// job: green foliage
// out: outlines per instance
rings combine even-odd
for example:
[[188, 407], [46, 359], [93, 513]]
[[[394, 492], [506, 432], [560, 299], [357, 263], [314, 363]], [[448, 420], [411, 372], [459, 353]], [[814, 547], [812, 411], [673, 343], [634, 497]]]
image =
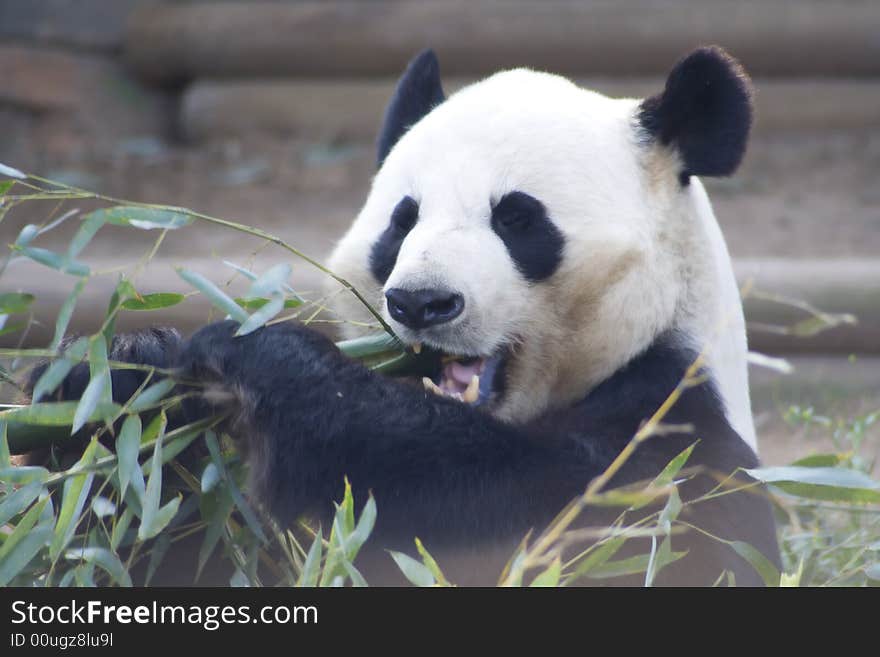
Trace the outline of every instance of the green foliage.
[[[12, 361], [2, 380], [17, 377], [19, 364], [35, 356], [50, 357], [50, 363], [36, 383], [34, 404], [0, 410], [0, 585], [80, 586], [141, 584], [156, 581], [170, 565], [165, 560], [181, 542], [196, 541], [196, 569], [176, 574], [178, 583], [201, 582], [216, 564], [225, 564], [229, 584], [237, 586], [362, 586], [368, 583], [355, 564], [382, 511], [370, 496], [359, 513], [348, 481], [327, 533], [303, 520], [293, 528], [279, 527], [247, 496], [248, 471], [231, 438], [222, 432], [222, 416], [168, 429], [168, 418], [177, 414], [184, 397], [153, 368], [140, 366], [149, 375], [141, 388], [122, 404], [112, 403], [110, 371], [123, 365], [108, 360], [107, 349], [119, 312], [148, 312], [184, 303], [188, 295], [164, 292], [141, 295], [129, 278], [119, 278], [99, 328], [58, 352], [79, 297], [97, 272], [83, 257], [94, 237], [109, 224], [124, 230], [192, 230], [199, 221], [223, 226], [278, 245], [347, 284], [278, 238], [255, 229], [178, 208], [105, 200], [109, 206], [85, 215], [63, 254], [33, 244], [73, 213], [46, 224], [25, 226], [10, 247], [9, 258], [26, 258], [76, 277], [56, 319], [54, 335], [46, 351], [7, 350], [0, 355]], [[880, 585], [880, 488], [865, 440], [880, 411], [837, 419], [806, 406], [787, 409], [786, 421], [826, 432], [835, 449], [805, 456], [784, 467], [758, 468], [748, 473], [770, 487], [778, 509], [784, 568], [782, 574], [750, 545], [732, 541], [728, 545], [753, 565], [769, 586]], [[693, 445], [674, 458], [652, 482], [622, 490], [606, 490], [595, 482], [540, 535], [525, 537], [498, 581], [506, 586], [565, 586], [627, 574], [651, 586], [663, 569], [686, 554], [674, 549], [676, 533], [703, 530], [687, 525], [678, 486], [685, 478]], [[300, 297], [289, 284], [292, 268], [286, 262], [259, 273], [225, 262], [248, 287], [237, 295], [195, 272], [179, 268], [179, 276], [220, 311], [241, 324], [237, 334], [244, 335], [289, 311], [306, 320], [321, 304]], [[104, 197], [32, 177], [0, 164], [1, 213], [25, 201], [51, 198], [59, 202]], [[379, 332], [366, 339], [338, 344], [350, 356], [384, 372], [403, 372], [409, 361], [392, 334]], [[415, 538], [415, 552], [388, 554], [408, 581], [417, 586], [453, 586], [421, 540]], [[589, 546], [573, 556], [569, 547], [582, 539], [576, 520], [590, 505], [621, 509], [617, 521], [589, 536]], [[80, 401], [52, 401], [54, 391], [75, 364], [88, 361], [90, 380]], [[851, 321], [848, 315], [832, 315], [796, 303], [812, 317], [789, 329], [791, 334], [812, 334], [821, 328]], [[23, 290], [0, 293], [0, 316], [29, 313], [35, 298]], [[44, 465], [17, 465], [12, 455], [48, 445], [50, 453]], [[645, 551], [620, 557], [622, 548], [637, 537]], [[723, 573], [717, 584], [736, 584]]]

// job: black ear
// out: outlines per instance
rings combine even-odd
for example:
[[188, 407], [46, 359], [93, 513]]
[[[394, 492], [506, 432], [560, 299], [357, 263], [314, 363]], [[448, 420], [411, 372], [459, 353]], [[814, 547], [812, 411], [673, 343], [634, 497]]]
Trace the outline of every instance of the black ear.
[[382, 126], [377, 143], [377, 165], [381, 166], [390, 151], [404, 133], [434, 108], [446, 99], [440, 81], [439, 63], [433, 49], [423, 51], [411, 60], [398, 82], [393, 96], [386, 109]]
[[752, 89], [750, 79], [738, 62], [720, 47], [705, 47], [694, 51], [678, 62], [669, 75], [663, 93], [644, 100], [640, 108], [639, 119], [645, 130], [664, 145], [674, 145], [682, 156], [684, 169], [680, 174], [681, 184], [686, 184], [690, 175], [723, 176], [732, 174], [738, 167], [744, 154], [752, 119]]

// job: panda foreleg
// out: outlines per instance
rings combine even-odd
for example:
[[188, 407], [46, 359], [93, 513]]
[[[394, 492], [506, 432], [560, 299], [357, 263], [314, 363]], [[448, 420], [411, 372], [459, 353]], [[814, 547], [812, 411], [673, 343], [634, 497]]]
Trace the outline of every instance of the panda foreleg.
[[345, 357], [327, 338], [299, 324], [287, 323], [270, 326], [243, 337], [233, 338], [234, 323], [225, 322], [209, 326], [196, 333], [182, 354], [183, 374], [221, 385], [238, 400], [238, 415], [230, 424], [230, 432], [244, 441], [251, 469], [252, 489], [278, 519], [286, 523], [307, 512], [329, 513], [332, 501], [340, 498], [345, 476], [361, 501], [370, 490], [376, 498], [379, 511], [378, 528], [385, 534], [430, 537], [445, 541], [466, 538], [473, 540], [519, 534], [552, 518], [597, 472], [587, 471], [574, 443], [548, 436], [533, 437], [478, 410], [402, 382], [384, 377]]

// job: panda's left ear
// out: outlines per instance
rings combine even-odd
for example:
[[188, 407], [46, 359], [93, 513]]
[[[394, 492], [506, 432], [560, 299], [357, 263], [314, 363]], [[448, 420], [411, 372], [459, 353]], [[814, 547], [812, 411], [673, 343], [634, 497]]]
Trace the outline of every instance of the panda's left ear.
[[441, 84], [438, 60], [433, 50], [427, 49], [420, 53], [411, 60], [398, 82], [393, 95], [386, 109], [377, 144], [377, 166], [381, 166], [391, 149], [408, 129], [446, 99]]
[[715, 176], [731, 175], [738, 167], [745, 151], [753, 114], [751, 81], [739, 63], [720, 47], [704, 47], [696, 50], [679, 61], [670, 73], [663, 92], [643, 101], [639, 113], [640, 124], [650, 136], [666, 146], [673, 146], [680, 154], [684, 166], [679, 179], [685, 185], [690, 175]]

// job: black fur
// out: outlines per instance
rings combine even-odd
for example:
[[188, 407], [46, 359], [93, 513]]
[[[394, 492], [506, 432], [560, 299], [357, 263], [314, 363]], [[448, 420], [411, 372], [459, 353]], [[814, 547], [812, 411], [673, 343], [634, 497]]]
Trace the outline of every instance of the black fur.
[[[113, 336], [108, 354], [108, 360], [122, 362], [137, 363], [164, 369], [173, 367], [177, 360], [182, 342], [181, 334], [175, 329], [164, 327], [156, 327], [133, 333]], [[121, 404], [128, 400], [143, 383], [148, 373], [142, 370], [133, 370], [111, 369], [111, 378], [114, 402]], [[49, 391], [52, 399], [77, 399], [81, 397], [90, 379], [89, 365], [84, 362], [74, 366], [56, 391]], [[45, 361], [31, 370], [25, 383], [25, 388], [31, 391], [48, 366]], [[75, 338], [66, 338], [61, 345], [62, 352], [73, 342]], [[162, 377], [154, 376], [150, 381], [157, 382]]]
[[514, 191], [505, 195], [492, 209], [491, 226], [503, 241], [517, 268], [529, 281], [536, 282], [546, 279], [555, 272], [562, 260], [564, 244], [564, 237], [548, 217], [543, 204], [532, 196], [518, 191]]
[[[408, 549], [415, 535], [436, 551], [502, 546], [512, 547], [531, 529], [540, 530], [614, 460], [640, 426], [662, 404], [696, 356], [676, 334], [667, 334], [572, 407], [547, 413], [524, 426], [506, 424], [477, 409], [378, 374], [343, 356], [328, 338], [292, 321], [271, 326], [239, 338], [232, 337], [237, 325], [228, 320], [199, 330], [177, 355], [176, 333], [150, 330], [116, 339], [112, 358], [168, 366], [176, 363], [185, 379], [223, 386], [238, 400], [238, 412], [227, 428], [242, 440], [251, 466], [252, 493], [284, 524], [306, 513], [327, 519], [341, 495], [344, 476], [351, 481], [357, 499], [364, 500], [371, 490], [380, 511], [371, 544], [377, 548]], [[663, 422], [668, 426], [691, 424], [693, 431], [680, 429], [647, 439], [611, 482], [613, 487], [652, 479], [675, 456], [697, 441], [688, 466], [700, 466], [679, 487], [686, 505], [680, 518], [721, 539], [748, 542], [779, 568], [780, 562], [771, 507], [758, 487], [695, 504], [687, 504], [739, 469], [757, 466], [755, 455], [731, 428], [711, 382], [687, 389]], [[673, 550], [688, 550], [688, 556], [661, 571], [657, 584], [710, 585], [727, 568], [740, 586], [762, 584], [755, 570], [726, 545], [694, 531], [672, 537]], [[584, 525], [607, 526], [620, 511], [592, 507], [585, 512]], [[65, 384], [64, 397], [76, 397], [84, 386], [81, 380]], [[503, 560], [478, 575], [489, 578], [499, 574]], [[473, 575], [473, 565], [457, 573], [453, 564], [448, 571], [461, 578]], [[129, 386], [114, 386], [114, 397], [121, 401]], [[737, 484], [752, 482], [740, 473], [733, 481]], [[202, 405], [200, 414], [213, 411]]]
[[434, 108], [445, 100], [439, 73], [439, 63], [436, 56], [432, 50], [425, 50], [412, 59], [407, 68], [399, 80], [392, 98], [386, 110], [377, 142], [377, 166], [381, 165], [393, 147], [404, 133]]
[[[666, 399], [696, 355], [668, 334], [577, 404], [520, 427], [506, 424], [476, 409], [377, 374], [344, 357], [327, 338], [292, 322], [274, 326], [234, 339], [235, 324], [226, 321], [200, 330], [184, 350], [181, 363], [188, 376], [213, 379], [244, 396], [237, 433], [247, 440], [256, 493], [279, 520], [290, 523], [302, 513], [329, 514], [347, 475], [361, 500], [372, 490], [380, 510], [374, 541], [378, 546], [406, 545], [417, 535], [430, 546], [478, 545], [521, 538], [530, 528], [540, 529], [614, 459], [640, 425]], [[712, 384], [706, 383], [687, 390], [664, 422], [668, 425], [693, 424], [694, 432], [675, 432], [648, 439], [612, 482], [615, 486], [652, 478], [677, 454], [699, 439], [689, 464], [705, 468], [681, 486], [683, 499], [694, 499], [733, 471], [758, 465], [754, 453], [730, 428]], [[770, 505], [757, 491], [728, 494], [686, 509], [681, 517], [722, 539], [747, 541], [778, 566], [779, 557]], [[674, 549], [689, 549], [692, 553], [665, 573], [659, 583], [711, 584], [724, 568], [733, 571], [739, 584], [761, 584], [753, 569], [725, 545], [694, 532], [673, 538]], [[610, 522], [614, 515], [592, 508], [586, 516], [591, 525]]]
[[376, 280], [383, 284], [387, 281], [395, 265], [399, 251], [404, 239], [414, 226], [418, 219], [419, 207], [417, 201], [406, 195], [393, 210], [388, 226], [371, 248], [369, 259], [370, 270]]
[[691, 175], [724, 176], [732, 174], [738, 167], [744, 155], [753, 115], [751, 82], [739, 63], [719, 47], [707, 47], [696, 50], [678, 62], [669, 75], [663, 92], [647, 99], [642, 103], [639, 114], [640, 123], [648, 134], [664, 145], [674, 145], [681, 155], [684, 167], [679, 176], [684, 185]]

